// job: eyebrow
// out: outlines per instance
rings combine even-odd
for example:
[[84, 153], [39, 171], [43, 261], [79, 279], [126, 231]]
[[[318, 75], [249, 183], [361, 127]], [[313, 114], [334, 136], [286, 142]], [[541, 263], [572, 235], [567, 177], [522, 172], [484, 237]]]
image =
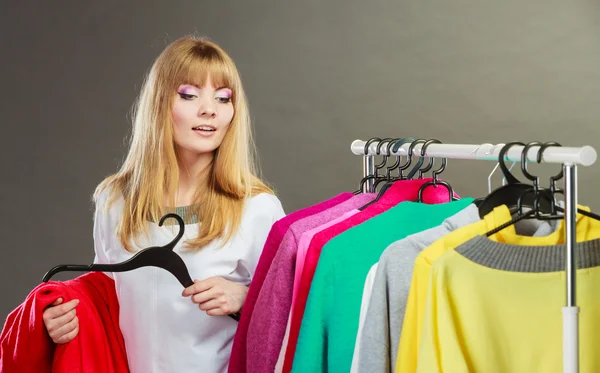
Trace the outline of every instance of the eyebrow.
[[[180, 85], [185, 85], [194, 87], [198, 89], [203, 89], [197, 85], [192, 83], [183, 83]], [[216, 91], [224, 89], [228, 89], [232, 91], [233, 93], [233, 91], [230, 87], [226, 86], [222, 86], [220, 87], [216, 87], [215, 89]]]

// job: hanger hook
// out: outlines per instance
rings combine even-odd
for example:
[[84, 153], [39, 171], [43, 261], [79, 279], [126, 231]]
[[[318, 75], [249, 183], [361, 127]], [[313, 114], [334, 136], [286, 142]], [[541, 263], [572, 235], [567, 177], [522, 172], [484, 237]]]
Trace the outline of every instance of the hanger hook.
[[[398, 151], [404, 144], [409, 143], [416, 141], [416, 139], [412, 137], [408, 137], [401, 140], [395, 143], [393, 147], [393, 152], [397, 154]], [[411, 160], [407, 155], [407, 163], [399, 167], [395, 166], [398, 167], [398, 176], [400, 179], [404, 179], [403, 172], [405, 170], [410, 166]]]
[[183, 236], [185, 228], [185, 225], [183, 219], [177, 214], [173, 213], [169, 213], [169, 214], [164, 215], [160, 220], [158, 225], [162, 227], [165, 220], [169, 218], [173, 218], [176, 219], [179, 225], [179, 231], [177, 235], [172, 241], [167, 244], [161, 247], [164, 247], [162, 248], [173, 250], [175, 246]]
[[[494, 145], [490, 143], [483, 143], [478, 146], [470, 153], [471, 155], [475, 154], [484, 146], [491, 146], [491, 148], [487, 151], [485, 153], [486, 156], [490, 154], [492, 150], [496, 148], [499, 145]], [[488, 195], [491, 191], [491, 177], [496, 170], [499, 166], [498, 163], [494, 168], [490, 174], [487, 179], [488, 183]]]
[[[552, 141], [551, 142], [547, 142], [540, 146], [540, 148], [538, 151], [537, 158], [537, 162], [538, 164], [542, 162], [543, 158], [543, 154], [545, 150], [549, 147], [562, 147], [562, 145], [556, 142]], [[562, 167], [559, 173], [551, 178], [551, 180], [555, 182], [556, 181], [562, 179], [564, 175]]]
[[[387, 163], [389, 155], [389, 153], [387, 154], [383, 154], [383, 162], [375, 166], [375, 176], [378, 177], [379, 175], [379, 170], [381, 170]], [[391, 138], [384, 138], [378, 143], [376, 149], [376, 153], [377, 155], [381, 155], [381, 149], [383, 145], [387, 142], [389, 146], [389, 141], [394, 140]]]
[[521, 142], [511, 142], [504, 145], [500, 151], [498, 159], [499, 164], [503, 174], [505, 178], [509, 184], [516, 184], [520, 183], [518, 179], [512, 175], [510, 171], [506, 166], [505, 161], [505, 157], [509, 149], [514, 146], [517, 145], [525, 146], [525, 144]]
[[[417, 139], [411, 143], [408, 149], [408, 162], [404, 165], [400, 167], [401, 172], [402, 171], [406, 170], [410, 166], [412, 162], [412, 158], [415, 146], [420, 143], [422, 144], [426, 142], [426, 140], [424, 139]], [[409, 178], [414, 175], [411, 169], [411, 174], [406, 177]], [[422, 160], [421, 163], [422, 165]]]
[[[559, 180], [563, 178], [563, 169], [561, 166], [560, 172], [556, 175], [550, 177], [550, 188], [549, 188], [551, 195], [551, 214], [554, 215], [556, 214], [556, 199], [555, 195], [558, 193], [563, 193], [563, 191], [557, 188], [556, 183]], [[549, 147], [561, 147], [562, 145], [556, 142], [547, 142], [542, 145], [538, 151], [537, 158], [536, 160], [538, 164], [542, 162], [543, 158], [543, 154], [545, 150]]]
[[[391, 171], [395, 168], [400, 164], [400, 156], [396, 156], [396, 162], [391, 166], [387, 166], [385, 178], [379, 178], [379, 173], [377, 168], [374, 176], [378, 179], [374, 181], [373, 189], [376, 190], [379, 184], [384, 181], [389, 182], [392, 180]], [[385, 139], [380, 142], [378, 146], [378, 153], [380, 147], [386, 140], [391, 140], [387, 142], [385, 159], [383, 163], [377, 167], [381, 166], [382, 167], [386, 165], [388, 158], [392, 155], [391, 148], [396, 142], [402, 140], [402, 138], [396, 138], [394, 139]]]
[[[446, 168], [447, 164], [447, 158], [442, 158], [442, 160], [441, 165], [439, 169], [432, 172], [433, 180], [433, 185], [436, 186], [439, 181], [438, 178], [439, 175], [443, 173], [443, 172]], [[451, 195], [454, 196], [453, 191], [451, 191]]]
[[525, 177], [532, 181], [535, 189], [537, 191], [539, 187], [539, 177], [533, 175], [528, 171], [527, 160], [527, 155], [530, 149], [535, 146], [542, 146], [542, 143], [538, 141], [533, 141], [524, 146], [521, 155], [521, 170]]
[[374, 137], [366, 141], [364, 148], [364, 155], [367, 156], [368, 156], [369, 152], [369, 149], [371, 144], [376, 141], [381, 141], [381, 139], [377, 137]]
[[[396, 158], [396, 162], [391, 166], [388, 166], [386, 172], [386, 176], [389, 182], [390, 179], [391, 181], [391, 171], [400, 165], [401, 160], [401, 156], [397, 154]], [[398, 142], [403, 141], [402, 145], [403, 144], [407, 141], [403, 138], [396, 138], [389, 142], [387, 146], [387, 154], [391, 156], [392, 154], [392, 146], [396, 144]]]
[[[492, 193], [491, 192], [491, 179], [493, 175], [499, 167], [499, 163], [497, 163], [491, 172], [488, 176], [487, 180], [488, 188], [488, 194]], [[492, 154], [495, 149], [499, 146], [502, 146], [506, 145], [502, 143], [500, 144], [495, 144], [497, 145], [489, 144], [482, 144], [485, 145], [490, 145], [491, 147], [485, 154], [486, 156]], [[480, 148], [478, 148], [474, 151], [476, 151]]]
[[[426, 155], [427, 149], [432, 143], [441, 144], [441, 141], [440, 141], [436, 139], [432, 139], [428, 140], [422, 145], [421, 152], [420, 164], [424, 163], [424, 159]], [[424, 173], [429, 171], [433, 166], [434, 162], [434, 158], [430, 157], [428, 164], [425, 168], [421, 169], [418, 170], [419, 174], [418, 178], [420, 179], [422, 178]], [[415, 169], [420, 166], [418, 163], [414, 170], [411, 172], [415, 172]], [[411, 174], [407, 177], [411, 178]]]

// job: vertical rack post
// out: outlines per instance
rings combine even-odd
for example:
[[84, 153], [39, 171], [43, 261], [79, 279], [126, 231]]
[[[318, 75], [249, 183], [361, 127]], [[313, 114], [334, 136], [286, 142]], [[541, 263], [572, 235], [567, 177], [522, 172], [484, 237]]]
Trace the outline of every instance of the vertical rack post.
[[[366, 177], [374, 174], [374, 156], [370, 155], [364, 155], [363, 158], [363, 177]], [[363, 187], [363, 193], [371, 193], [373, 192], [374, 180], [371, 179], [366, 182]]]
[[563, 314], [563, 373], [579, 373], [579, 349], [578, 318], [579, 308], [576, 302], [576, 271], [577, 267], [576, 246], [576, 223], [577, 201], [577, 166], [573, 164], [564, 164], [565, 186], [565, 221], [566, 243], [565, 263], [566, 277], [566, 306], [562, 308]]

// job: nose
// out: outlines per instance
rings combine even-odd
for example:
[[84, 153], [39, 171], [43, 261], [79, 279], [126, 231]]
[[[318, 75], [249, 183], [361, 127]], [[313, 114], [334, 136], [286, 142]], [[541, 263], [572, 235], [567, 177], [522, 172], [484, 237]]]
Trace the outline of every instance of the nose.
[[198, 116], [201, 117], [214, 117], [216, 114], [216, 109], [215, 105], [214, 100], [210, 99], [203, 99], [200, 104], [200, 106], [198, 112]]

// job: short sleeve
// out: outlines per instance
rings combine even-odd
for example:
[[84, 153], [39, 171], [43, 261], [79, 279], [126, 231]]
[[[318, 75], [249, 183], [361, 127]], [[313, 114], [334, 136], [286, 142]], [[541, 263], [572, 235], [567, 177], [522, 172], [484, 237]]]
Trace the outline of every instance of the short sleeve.
[[[93, 226], [93, 236], [95, 257], [93, 263], [98, 264], [110, 264], [107, 256], [106, 243], [106, 229], [108, 216], [105, 210], [105, 204], [108, 191], [104, 191], [99, 197], [95, 207]], [[114, 279], [112, 273], [104, 273], [110, 278]]]
[[266, 242], [268, 236], [275, 222], [286, 216], [279, 198], [274, 195], [266, 193], [262, 193], [252, 197], [248, 200], [245, 213], [247, 216], [243, 224], [247, 225], [248, 233], [252, 237], [250, 250], [242, 262], [248, 274], [250, 274], [250, 281], [254, 275], [261, 254]]

